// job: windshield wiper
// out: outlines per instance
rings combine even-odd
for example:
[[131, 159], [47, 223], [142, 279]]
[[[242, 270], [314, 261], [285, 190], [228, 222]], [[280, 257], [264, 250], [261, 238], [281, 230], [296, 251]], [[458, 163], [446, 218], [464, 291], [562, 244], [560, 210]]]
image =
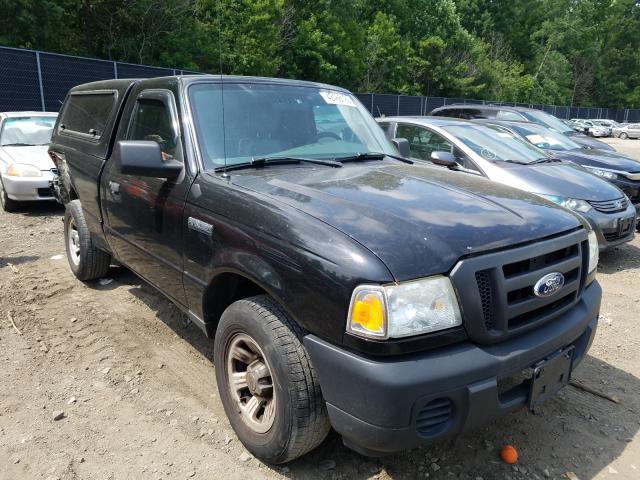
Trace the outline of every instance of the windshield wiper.
[[225, 172], [235, 170], [260, 167], [268, 165], [280, 165], [304, 163], [309, 163], [328, 166], [336, 168], [342, 167], [342, 164], [333, 160], [316, 159], [301, 157], [279, 156], [255, 158], [248, 162], [218, 167], [214, 169], [214, 172]]
[[341, 157], [336, 157], [334, 160], [341, 163], [348, 162], [356, 161], [377, 160], [383, 160], [386, 156], [409, 164], [415, 163], [411, 160], [403, 157], [377, 152], [364, 152], [353, 155]]
[[562, 160], [555, 158], [551, 158], [543, 157], [545, 158], [540, 158], [536, 160], [529, 163], [530, 165], [533, 164], [551, 163], [562, 162]]
[[514, 160], [510, 160], [494, 160], [494, 163], [504, 162], [516, 164], [523, 165], [527, 165], [530, 163]]

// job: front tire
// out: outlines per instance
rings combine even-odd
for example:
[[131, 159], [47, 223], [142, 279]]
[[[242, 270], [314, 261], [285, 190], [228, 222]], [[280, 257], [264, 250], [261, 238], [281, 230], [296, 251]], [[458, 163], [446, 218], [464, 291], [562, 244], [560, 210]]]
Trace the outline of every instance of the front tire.
[[265, 294], [237, 301], [227, 308], [220, 319], [215, 338], [215, 371], [218, 388], [225, 411], [236, 434], [245, 447], [255, 456], [263, 461], [276, 464], [288, 462], [307, 453], [322, 443], [330, 429], [327, 411], [315, 372], [302, 341], [302, 331], [272, 299]]
[[624, 140], [628, 139], [628, 134], [624, 132], [621, 133], [619, 138]]
[[97, 279], [105, 276], [109, 270], [111, 259], [110, 255], [94, 246], [84, 216], [81, 204], [79, 200], [74, 200], [66, 204], [64, 220], [64, 231], [66, 252], [68, 261], [73, 274], [81, 281], [87, 281]]
[[17, 207], [20, 206], [18, 202], [9, 198], [4, 188], [3, 182], [0, 176], [0, 204], [3, 210], [10, 213], [16, 211]]

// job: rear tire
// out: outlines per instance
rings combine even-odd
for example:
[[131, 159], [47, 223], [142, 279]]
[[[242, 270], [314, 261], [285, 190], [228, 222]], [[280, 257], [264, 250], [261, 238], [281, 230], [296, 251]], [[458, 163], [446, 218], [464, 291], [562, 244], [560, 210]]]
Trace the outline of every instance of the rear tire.
[[64, 220], [64, 233], [67, 258], [71, 269], [74, 274], [79, 280], [86, 281], [97, 279], [105, 276], [109, 269], [112, 256], [94, 246], [84, 216], [81, 204], [79, 200], [74, 200], [66, 204]]
[[[302, 341], [302, 331], [277, 303], [265, 294], [237, 301], [228, 307], [222, 316], [215, 335], [215, 371], [218, 388], [225, 411], [236, 434], [245, 447], [256, 457], [265, 462], [278, 464], [288, 462], [307, 453], [322, 443], [330, 429], [328, 415], [315, 372]], [[253, 410], [249, 407], [261, 404]]]
[[0, 178], [0, 204], [3, 210], [7, 212], [12, 212], [16, 211], [17, 207], [19, 206], [19, 202], [9, 198], [5, 190], [1, 177]]
[[620, 136], [619, 138], [624, 140], [628, 139], [628, 134], [624, 132], [623, 132], [619, 134], [621, 135]]

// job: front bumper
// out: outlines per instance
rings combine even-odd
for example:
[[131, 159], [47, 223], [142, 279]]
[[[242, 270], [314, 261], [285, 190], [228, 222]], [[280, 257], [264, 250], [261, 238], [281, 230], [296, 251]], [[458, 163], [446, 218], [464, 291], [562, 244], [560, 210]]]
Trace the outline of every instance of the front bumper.
[[[583, 359], [594, 338], [600, 306], [601, 288], [595, 280], [585, 290], [579, 302], [570, 310], [542, 327], [504, 342], [492, 345], [478, 345], [466, 342], [398, 358], [369, 358], [347, 351], [309, 335], [303, 339], [318, 376], [333, 428], [342, 436], [346, 445], [364, 454], [382, 455], [433, 443], [487, 423], [525, 405], [528, 400], [529, 379], [517, 384], [510, 383], [529, 367], [568, 346], [575, 346], [574, 366]], [[430, 423], [429, 428], [425, 428], [425, 417]]]
[[[600, 251], [604, 251], [613, 247], [633, 240], [635, 233], [638, 213], [635, 206], [630, 204], [625, 211], [614, 213], [603, 213], [593, 209], [583, 215], [587, 220], [595, 232], [597, 237]], [[624, 222], [631, 222], [630, 224]]]
[[5, 191], [10, 199], [17, 201], [29, 201], [54, 200], [53, 194], [50, 188], [50, 183], [53, 178], [53, 173], [44, 170], [42, 177], [16, 177], [3, 175], [2, 179]]

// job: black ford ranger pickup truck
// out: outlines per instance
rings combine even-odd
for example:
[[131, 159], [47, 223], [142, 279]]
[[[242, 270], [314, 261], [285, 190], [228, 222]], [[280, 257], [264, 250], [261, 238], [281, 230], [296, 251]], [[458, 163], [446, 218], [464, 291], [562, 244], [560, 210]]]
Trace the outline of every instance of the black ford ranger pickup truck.
[[363, 106], [349, 92], [336, 87], [301, 81], [241, 77], [197, 76], [99, 82], [74, 87], [66, 98], [53, 133], [50, 152], [60, 174], [52, 186], [66, 207], [64, 222], [66, 250], [72, 272], [83, 282], [105, 276], [112, 261], [125, 265], [172, 300], [214, 343], [215, 374], [222, 404], [239, 439], [258, 458], [275, 464], [289, 461], [320, 445], [331, 427], [341, 434], [346, 445], [364, 454], [379, 455], [434, 442], [482, 424], [523, 406], [533, 409], [568, 382], [573, 368], [584, 358], [596, 331], [602, 289], [595, 279], [599, 246], [587, 223], [578, 216], [539, 197], [473, 177], [413, 164], [402, 156], [407, 141], [390, 142]]

